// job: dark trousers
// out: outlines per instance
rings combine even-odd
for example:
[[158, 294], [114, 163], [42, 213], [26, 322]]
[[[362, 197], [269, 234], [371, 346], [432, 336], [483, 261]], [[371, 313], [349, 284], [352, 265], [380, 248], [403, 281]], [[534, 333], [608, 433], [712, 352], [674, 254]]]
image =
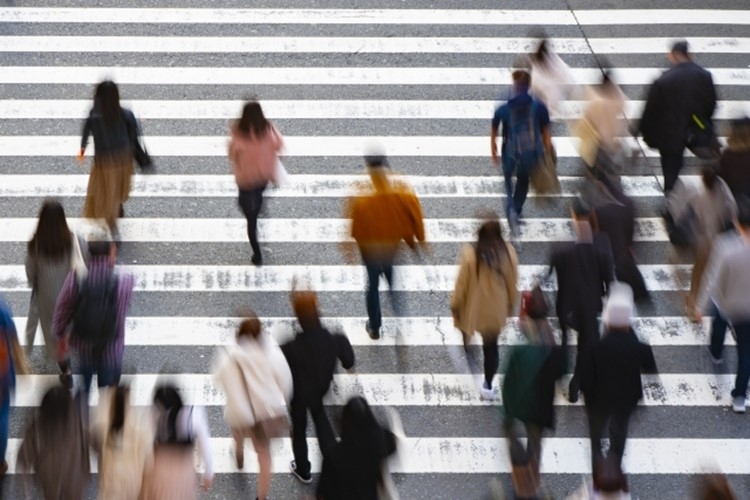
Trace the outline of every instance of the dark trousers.
[[592, 470], [594, 470], [594, 465], [600, 460], [604, 458], [601, 446], [601, 441], [605, 432], [608, 431], [610, 445], [608, 454], [617, 458], [618, 465], [621, 465], [627, 437], [629, 421], [632, 409], [615, 409], [594, 407], [587, 405], [587, 411], [591, 443], [592, 461]]
[[497, 343], [499, 334], [495, 336], [489, 335], [483, 335], [483, 346], [484, 368], [485, 381], [489, 387], [492, 387], [493, 379], [498, 370], [499, 364], [499, 352]]
[[257, 220], [262, 207], [263, 197], [263, 193], [266, 187], [266, 183], [255, 188], [248, 190], [240, 189], [239, 193], [238, 202], [247, 221], [247, 232], [250, 244], [254, 255], [260, 255], [260, 248], [257, 236]]
[[382, 324], [382, 317], [379, 294], [379, 285], [380, 275], [384, 276], [389, 285], [389, 289], [392, 305], [398, 314], [399, 307], [393, 289], [393, 257], [387, 258], [383, 257], [378, 259], [366, 258], [364, 260], [368, 280], [366, 294], [366, 304], [369, 323], [369, 327], [376, 330], [380, 328]]
[[336, 440], [333, 430], [326, 414], [321, 399], [311, 406], [297, 399], [293, 398], [290, 405], [292, 425], [292, 447], [297, 471], [303, 476], [309, 474], [311, 466], [308, 457], [308, 450], [306, 438], [307, 413], [308, 409], [315, 427], [319, 445], [324, 458], [336, 444]]
[[668, 194], [673, 188], [678, 178], [680, 172], [684, 164], [684, 148], [661, 148], [659, 151], [661, 159], [661, 163], [664, 179], [664, 188], [665, 194]]
[[713, 317], [711, 325], [710, 340], [710, 347], [709, 347], [711, 354], [714, 358], [722, 359], [725, 337], [728, 326], [726, 319], [722, 316], [714, 304], [712, 304], [712, 314]]
[[734, 390], [732, 392], [732, 397], [746, 397], [747, 390], [750, 377], [750, 322], [732, 324], [736, 335], [738, 359], [738, 364]]
[[559, 317], [559, 321], [562, 332], [562, 347], [566, 352], [568, 343], [568, 332], [571, 327], [578, 332], [576, 362], [574, 367], [572, 386], [579, 387], [586, 375], [586, 368], [593, 353], [593, 350], [599, 340], [598, 323], [595, 311], [594, 313], [579, 314], [574, 320], [569, 315], [567, 319]]
[[524, 499], [534, 499], [539, 498], [537, 494], [540, 483], [540, 473], [541, 445], [543, 430], [540, 426], [532, 423], [524, 423], [527, 440], [525, 448], [519, 438], [515, 419], [506, 419], [504, 424], [512, 467], [512, 479], [514, 496], [517, 500]]
[[121, 367], [109, 366], [102, 360], [97, 361], [82, 363], [80, 367], [81, 373], [83, 377], [83, 390], [85, 395], [88, 396], [91, 387], [94, 374], [97, 374], [97, 384], [98, 388], [115, 386], [119, 384], [122, 370]]
[[[504, 182], [507, 200], [506, 211], [506, 215], [510, 216], [511, 213], [520, 216], [524, 204], [529, 190], [529, 180], [530, 172], [533, 166], [523, 166], [517, 167], [513, 164], [504, 164], [503, 165]], [[514, 174], [515, 176], [515, 186], [514, 183]]]

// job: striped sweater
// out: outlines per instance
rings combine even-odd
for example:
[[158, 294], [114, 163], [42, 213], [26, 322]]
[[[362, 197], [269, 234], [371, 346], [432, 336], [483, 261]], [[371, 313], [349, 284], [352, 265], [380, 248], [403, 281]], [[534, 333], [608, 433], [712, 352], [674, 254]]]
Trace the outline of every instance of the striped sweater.
[[[70, 346], [77, 351], [81, 364], [88, 365], [98, 361], [102, 362], [109, 367], [120, 367], [122, 363], [124, 344], [125, 317], [131, 300], [134, 283], [134, 278], [130, 275], [118, 275], [116, 338], [107, 344], [100, 360], [95, 360], [93, 352], [94, 348], [93, 344], [81, 341], [74, 335], [70, 335]], [[78, 279], [75, 272], [70, 272], [64, 283], [56, 304], [53, 325], [53, 337], [59, 340], [70, 333], [75, 306], [78, 293]], [[91, 284], [98, 284], [104, 282], [113, 271], [108, 261], [108, 257], [92, 257], [89, 264], [87, 280]]]

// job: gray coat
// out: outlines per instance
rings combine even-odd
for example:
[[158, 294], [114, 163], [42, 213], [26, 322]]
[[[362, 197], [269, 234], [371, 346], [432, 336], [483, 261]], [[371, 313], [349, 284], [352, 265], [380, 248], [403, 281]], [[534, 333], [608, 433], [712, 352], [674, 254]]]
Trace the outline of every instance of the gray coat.
[[[25, 262], [27, 278], [32, 289], [32, 294], [26, 330], [26, 336], [27, 348], [33, 344], [37, 323], [41, 324], [48, 355], [52, 359], [56, 359], [56, 342], [51, 338], [53, 317], [58, 295], [67, 276], [71, 269], [71, 257], [75, 249], [71, 248], [63, 257], [53, 260], [34, 251], [28, 251]], [[73, 235], [78, 238], [84, 260], [88, 262], [88, 248], [84, 238]]]

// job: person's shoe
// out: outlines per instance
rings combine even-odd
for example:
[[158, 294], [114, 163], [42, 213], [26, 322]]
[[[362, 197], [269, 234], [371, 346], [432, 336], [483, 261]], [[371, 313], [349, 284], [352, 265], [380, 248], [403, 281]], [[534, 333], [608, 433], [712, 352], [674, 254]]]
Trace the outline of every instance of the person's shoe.
[[304, 484], [308, 484], [312, 483], [312, 477], [310, 472], [304, 475], [297, 471], [296, 465], [296, 461], [292, 460], [290, 463], [290, 469], [293, 474], [298, 480]]
[[379, 329], [373, 328], [371, 328], [369, 320], [366, 323], [366, 330], [369, 336], [372, 340], [376, 340], [380, 339], [380, 334]]
[[125, 215], [124, 210], [123, 204], [120, 204], [119, 209], [119, 210], [118, 214], [119, 218], [124, 218]]
[[256, 266], [261, 266], [262, 264], [262, 256], [259, 254], [253, 254], [251, 258], [251, 263]]
[[574, 404], [578, 402], [580, 389], [579, 385], [576, 379], [572, 378], [569, 385], [568, 399], [571, 404]]
[[73, 388], [73, 378], [71, 373], [70, 372], [60, 373], [59, 378], [61, 384], [69, 390]]
[[495, 400], [496, 394], [493, 387], [489, 386], [485, 380], [480, 390], [481, 398], [486, 401], [491, 401]]
[[740, 414], [744, 414], [746, 410], [746, 401], [744, 396], [737, 396], [733, 398], [733, 403], [732, 408], [734, 412]]
[[724, 361], [723, 358], [719, 357], [718, 358], [713, 355], [710, 348], [707, 348], [709, 355], [709, 356], [711, 360], [714, 365], [722, 365]]

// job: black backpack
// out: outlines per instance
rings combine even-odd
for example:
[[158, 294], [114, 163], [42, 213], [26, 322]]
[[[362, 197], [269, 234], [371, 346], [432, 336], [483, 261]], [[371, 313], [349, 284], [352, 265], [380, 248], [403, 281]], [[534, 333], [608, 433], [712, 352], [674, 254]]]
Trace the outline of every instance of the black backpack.
[[96, 346], [101, 349], [116, 337], [118, 281], [117, 277], [113, 272], [107, 279], [100, 283], [91, 284], [88, 279], [79, 280], [77, 297], [73, 315], [73, 335], [81, 341]]

